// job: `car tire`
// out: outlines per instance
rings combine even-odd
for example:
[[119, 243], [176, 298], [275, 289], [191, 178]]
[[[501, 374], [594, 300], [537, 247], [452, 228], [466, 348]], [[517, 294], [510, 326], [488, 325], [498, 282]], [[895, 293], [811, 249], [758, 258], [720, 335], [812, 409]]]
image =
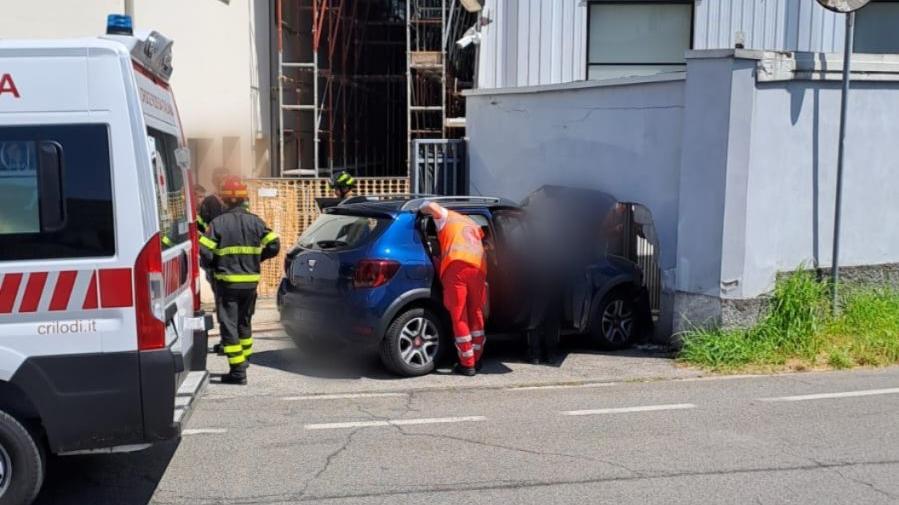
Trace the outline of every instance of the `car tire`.
[[32, 503], [40, 491], [44, 477], [44, 458], [38, 442], [20, 422], [5, 412], [0, 411], [0, 505], [26, 505]]
[[385, 367], [394, 374], [407, 377], [421, 376], [433, 372], [440, 357], [446, 333], [442, 319], [433, 311], [427, 308], [417, 307], [405, 311], [399, 314], [388, 327], [380, 346], [380, 358]]
[[594, 343], [602, 349], [611, 350], [627, 348], [633, 344], [640, 333], [640, 322], [636, 305], [626, 289], [616, 289], [605, 295], [601, 301], [595, 305], [591, 315], [590, 328], [590, 336]]

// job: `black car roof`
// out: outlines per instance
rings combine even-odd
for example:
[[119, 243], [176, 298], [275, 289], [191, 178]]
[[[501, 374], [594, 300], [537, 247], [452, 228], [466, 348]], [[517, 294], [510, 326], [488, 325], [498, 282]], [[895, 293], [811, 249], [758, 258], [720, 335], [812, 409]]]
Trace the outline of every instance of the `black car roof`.
[[388, 195], [384, 196], [374, 196], [354, 197], [336, 207], [329, 208], [326, 212], [340, 213], [343, 211], [382, 214], [393, 216], [406, 212], [412, 212], [416, 211], [424, 200], [433, 201], [449, 209], [490, 209], [509, 208], [516, 209], [520, 206], [511, 200], [493, 197], [468, 196], [454, 197], [423, 195]]

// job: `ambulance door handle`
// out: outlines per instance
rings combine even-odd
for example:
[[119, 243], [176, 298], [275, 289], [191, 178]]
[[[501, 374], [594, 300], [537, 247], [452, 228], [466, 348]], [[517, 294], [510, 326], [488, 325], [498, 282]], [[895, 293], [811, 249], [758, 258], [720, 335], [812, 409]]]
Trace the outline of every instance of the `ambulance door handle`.
[[186, 251], [182, 251], [179, 259], [180, 265], [180, 272], [179, 285], [182, 285], [187, 282], [189, 273], [189, 258]]
[[173, 322], [174, 319], [178, 312], [178, 308], [176, 304], [172, 304], [166, 308], [165, 313], [165, 324], [167, 325]]

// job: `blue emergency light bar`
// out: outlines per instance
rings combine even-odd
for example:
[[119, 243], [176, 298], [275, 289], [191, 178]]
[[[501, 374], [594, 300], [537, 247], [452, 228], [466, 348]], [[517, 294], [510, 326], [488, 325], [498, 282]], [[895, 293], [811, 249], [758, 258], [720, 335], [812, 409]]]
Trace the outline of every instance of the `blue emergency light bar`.
[[129, 15], [109, 14], [107, 20], [107, 29], [106, 31], [107, 35], [126, 35], [130, 36], [133, 35], [133, 23], [132, 19]]

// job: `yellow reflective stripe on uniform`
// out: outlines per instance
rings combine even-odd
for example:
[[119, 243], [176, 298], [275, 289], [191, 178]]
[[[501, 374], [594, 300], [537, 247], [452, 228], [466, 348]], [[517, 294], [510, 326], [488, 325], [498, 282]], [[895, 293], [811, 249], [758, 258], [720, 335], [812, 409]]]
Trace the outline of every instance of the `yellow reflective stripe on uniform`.
[[252, 345], [253, 347], [253, 339], [251, 336], [250, 338], [240, 339], [239, 341], [243, 348], [243, 356], [248, 357], [253, 354]]
[[196, 220], [198, 224], [205, 227], [206, 226], [206, 222], [205, 221], [202, 217], [201, 215], [197, 215], [197, 216]]
[[261, 243], [262, 247], [267, 245], [275, 240], [276, 240], [280, 237], [274, 232], [269, 232], [262, 238]]
[[166, 235], [163, 235], [161, 241], [163, 245], [167, 246], [171, 246], [173, 243], [171, 239]]
[[232, 354], [241, 353], [243, 349], [242, 345], [238, 344], [233, 344], [235, 345], [225, 345], [222, 349], [225, 354]]
[[259, 274], [226, 274], [216, 273], [214, 276], [216, 280], [225, 281], [223, 282], [239, 283], [258, 282], [262, 276]]
[[246, 361], [246, 357], [242, 353], [241, 355], [233, 357], [229, 357], [227, 362], [231, 365], [237, 365], [242, 363]]
[[211, 250], [216, 250], [218, 244], [216, 242], [205, 236], [201, 236], [199, 239], [199, 243], [203, 246]]
[[241, 246], [230, 246], [228, 247], [221, 248], [213, 251], [215, 255], [221, 256], [228, 255], [257, 255], [261, 254], [263, 247]]

